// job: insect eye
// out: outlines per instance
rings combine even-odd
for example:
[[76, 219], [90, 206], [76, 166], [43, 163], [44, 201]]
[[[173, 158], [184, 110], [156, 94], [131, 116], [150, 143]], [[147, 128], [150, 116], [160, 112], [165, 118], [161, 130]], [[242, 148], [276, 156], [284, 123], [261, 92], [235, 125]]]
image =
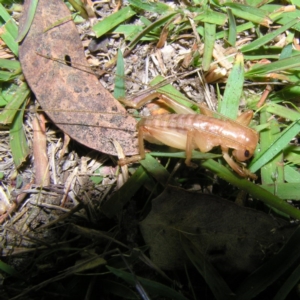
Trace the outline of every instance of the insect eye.
[[65, 62], [67, 66], [71, 66], [72, 65], [71, 61], [71, 57], [69, 55], [65, 55]]
[[244, 156], [248, 158], [250, 155], [250, 154], [249, 150], [245, 150]]

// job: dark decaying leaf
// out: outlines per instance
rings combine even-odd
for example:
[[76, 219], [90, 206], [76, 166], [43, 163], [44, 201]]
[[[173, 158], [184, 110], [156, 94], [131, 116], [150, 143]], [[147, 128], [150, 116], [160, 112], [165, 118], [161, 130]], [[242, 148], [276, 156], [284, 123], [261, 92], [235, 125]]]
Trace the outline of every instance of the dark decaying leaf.
[[[136, 122], [133, 118], [127, 115], [125, 110], [99, 82], [96, 76], [44, 57], [39, 54], [64, 60], [70, 58], [69, 62], [88, 66], [84, 54], [83, 47], [76, 28], [72, 21], [68, 21], [51, 28], [51, 25], [60, 20], [65, 20], [70, 12], [61, 0], [40, 0], [30, 30], [20, 46], [20, 59], [25, 77], [42, 107], [55, 124], [74, 139], [89, 147], [108, 154], [117, 155], [111, 140], [117, 140], [121, 145], [126, 155], [132, 155], [137, 153], [137, 141], [134, 137]], [[24, 26], [24, 17], [20, 21], [20, 27]]]
[[280, 229], [280, 223], [273, 218], [261, 212], [240, 206], [216, 196], [186, 191], [178, 188], [169, 187], [161, 195], [152, 201], [152, 210], [145, 220], [139, 224], [146, 244], [150, 246], [150, 255], [154, 264], [164, 269], [174, 269], [183, 268], [184, 263], [188, 261], [179, 234], [184, 234], [215, 268], [222, 274], [237, 274], [241, 272], [249, 273], [253, 271], [267, 259], [266, 252], [271, 254], [277, 251], [284, 242], [292, 233], [295, 229]]

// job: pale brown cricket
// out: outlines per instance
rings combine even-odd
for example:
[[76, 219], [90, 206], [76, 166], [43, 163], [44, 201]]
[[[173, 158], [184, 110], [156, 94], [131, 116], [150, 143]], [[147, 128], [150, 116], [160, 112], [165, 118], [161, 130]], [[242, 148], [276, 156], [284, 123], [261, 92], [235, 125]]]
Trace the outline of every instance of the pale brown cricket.
[[[253, 111], [246, 111], [239, 116], [236, 121], [230, 119], [223, 116], [218, 116], [204, 105], [200, 105], [201, 114], [196, 114], [193, 110], [182, 105], [163, 94], [155, 92], [150, 94], [136, 104], [129, 101], [122, 101], [128, 106], [132, 106], [138, 108], [155, 98], [160, 98], [178, 114], [166, 114], [142, 119], [137, 125], [139, 145], [139, 156], [119, 161], [122, 164], [127, 163], [135, 160], [139, 158], [144, 160], [145, 156], [144, 140], [157, 144], [164, 144], [177, 149], [184, 150], [186, 155], [185, 163], [190, 166], [192, 157], [192, 150], [198, 149], [202, 152], [208, 152], [213, 148], [218, 146], [221, 147], [223, 157], [233, 170], [242, 177], [249, 177], [253, 179], [258, 178], [241, 164], [252, 157], [257, 145], [259, 137], [256, 131], [248, 127], [253, 115]], [[229, 154], [229, 149], [232, 149], [232, 158]]]

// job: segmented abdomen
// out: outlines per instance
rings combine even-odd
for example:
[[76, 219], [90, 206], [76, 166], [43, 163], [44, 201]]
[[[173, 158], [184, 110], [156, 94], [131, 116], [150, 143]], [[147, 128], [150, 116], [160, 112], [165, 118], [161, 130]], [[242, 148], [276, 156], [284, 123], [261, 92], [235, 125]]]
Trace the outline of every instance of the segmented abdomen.
[[172, 130], [173, 129], [185, 133], [193, 128], [204, 132], [211, 133], [215, 135], [223, 135], [226, 126], [230, 125], [226, 121], [199, 114], [166, 114], [155, 117], [152, 117], [143, 119], [138, 123], [138, 127], [143, 126], [147, 127], [148, 126], [157, 128], [168, 129]]
[[242, 125], [232, 120], [226, 119], [220, 119], [200, 114], [167, 114], [143, 119], [138, 123], [137, 128], [142, 127], [153, 127], [157, 128], [175, 130], [184, 134], [193, 129], [198, 131], [198, 134], [203, 134], [203, 138], [207, 138], [211, 140], [214, 145], [227, 146], [227, 147], [237, 149], [239, 144], [244, 146], [242, 147], [249, 147], [249, 150], [254, 151], [253, 147], [255, 143], [252, 142], [258, 139], [257, 133], [250, 128]]

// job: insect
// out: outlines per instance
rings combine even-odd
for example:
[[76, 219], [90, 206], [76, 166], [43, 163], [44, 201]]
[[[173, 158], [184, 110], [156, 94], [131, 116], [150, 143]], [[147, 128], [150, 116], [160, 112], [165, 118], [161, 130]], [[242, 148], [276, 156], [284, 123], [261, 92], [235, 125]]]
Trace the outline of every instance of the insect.
[[[249, 177], [256, 180], [256, 175], [251, 173], [250, 171], [243, 167], [241, 163], [252, 157], [258, 142], [258, 133], [254, 130], [248, 127], [253, 115], [253, 111], [247, 111], [241, 114], [236, 121], [227, 118], [223, 116], [218, 116], [203, 105], [199, 106], [202, 114], [196, 114], [194, 111], [179, 104], [167, 96], [156, 93], [152, 93], [151, 97], [159, 97], [163, 99], [166, 104], [180, 114], [168, 114], [142, 119], [137, 125], [139, 146], [139, 150], [141, 159], [145, 158], [144, 139], [151, 143], [160, 144], [164, 144], [177, 149], [185, 150], [186, 158], [185, 163], [191, 166], [192, 150], [198, 149], [202, 152], [208, 152], [213, 148], [218, 146], [221, 148], [223, 157], [233, 170], [242, 177]], [[145, 101], [149, 101], [150, 96], [145, 100], [141, 100], [141, 103], [131, 105], [129, 102], [124, 102], [128, 105], [139, 107], [144, 104]], [[232, 149], [232, 157], [228, 153]]]

